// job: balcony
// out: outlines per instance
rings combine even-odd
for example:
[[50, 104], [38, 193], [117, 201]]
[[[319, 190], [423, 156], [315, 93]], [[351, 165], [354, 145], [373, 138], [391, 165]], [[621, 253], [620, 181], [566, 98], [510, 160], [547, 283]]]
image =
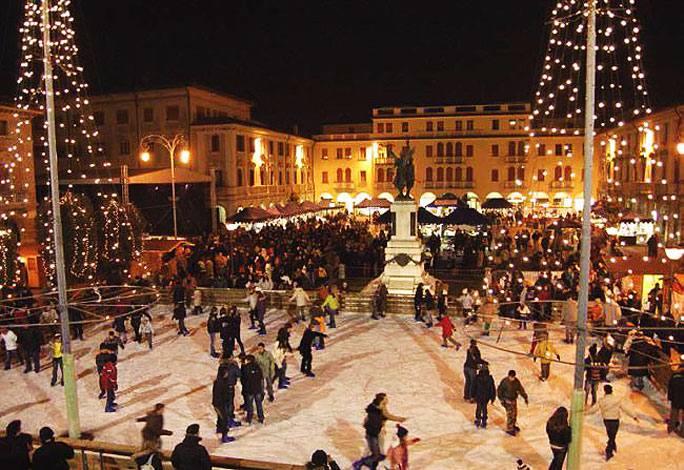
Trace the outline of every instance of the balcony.
[[525, 163], [527, 160], [527, 156], [521, 155], [508, 155], [505, 157], [507, 163]]
[[353, 191], [356, 187], [354, 183], [352, 182], [335, 182], [334, 185], [335, 190], [340, 191]]
[[572, 190], [574, 187], [574, 181], [558, 180], [556, 181], [552, 181], [549, 183], [550, 189], [555, 190]]
[[524, 181], [520, 181], [520, 185], [517, 181], [505, 181], [504, 184], [504, 188], [509, 189], [519, 189], [519, 190], [528, 188], [527, 187], [527, 183]]
[[462, 156], [449, 156], [445, 157], [436, 157], [435, 162], [437, 164], [463, 164], [464, 162], [464, 157]]
[[474, 188], [474, 181], [429, 181], [424, 183], [424, 189], [470, 189]]

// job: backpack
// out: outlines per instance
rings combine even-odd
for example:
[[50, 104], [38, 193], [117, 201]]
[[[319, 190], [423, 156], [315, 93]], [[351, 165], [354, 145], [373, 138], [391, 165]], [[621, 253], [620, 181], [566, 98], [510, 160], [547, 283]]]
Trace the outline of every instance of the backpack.
[[152, 461], [154, 457], [154, 452], [152, 452], [149, 457], [147, 461], [142, 465], [140, 466], [140, 470], [155, 470], [154, 465], [153, 467]]

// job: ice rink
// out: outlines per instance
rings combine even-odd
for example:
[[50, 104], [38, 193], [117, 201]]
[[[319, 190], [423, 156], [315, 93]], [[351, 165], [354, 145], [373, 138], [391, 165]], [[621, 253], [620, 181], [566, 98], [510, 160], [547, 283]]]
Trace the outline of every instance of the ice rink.
[[[99, 440], [138, 445], [142, 424], [135, 422], [156, 402], [166, 403], [165, 427], [175, 432], [163, 442], [167, 450], [182, 439], [187, 424], [199, 422], [204, 444], [212, 454], [289, 463], [304, 463], [318, 447], [333, 455], [344, 469], [364, 453], [363, 410], [377, 392], [387, 392], [390, 412], [409, 418], [403, 425], [423, 441], [411, 447], [411, 468], [432, 470], [475, 469], [515, 469], [515, 460], [520, 457], [535, 470], [547, 468], [551, 457], [544, 423], [558, 405], [569, 407], [572, 384], [572, 366], [553, 364], [549, 382], [538, 381], [538, 365], [528, 358], [480, 345], [497, 384], [510, 368], [515, 368], [530, 397], [529, 407], [519, 402], [520, 435], [512, 438], [504, 433], [504, 412], [499, 403], [490, 407], [490, 419], [487, 430], [476, 429], [473, 423], [475, 405], [463, 402], [463, 365], [466, 350], [442, 349], [439, 329], [428, 330], [408, 316], [372, 321], [366, 316], [342, 314], [323, 351], [314, 351], [313, 368], [316, 378], [304, 378], [299, 372], [299, 356], [288, 357], [291, 388], [277, 391], [275, 403], [264, 402], [266, 423], [237, 428], [235, 442], [221, 445], [214, 431], [215, 416], [211, 403], [211, 389], [218, 362], [209, 356], [205, 316], [187, 318], [191, 336], [178, 336], [168, 313], [154, 319], [155, 334], [154, 349], [130, 343], [119, 354], [119, 412], [104, 414], [104, 400], [99, 400], [94, 355], [105, 329], [74, 345], [77, 364], [81, 427]], [[684, 469], [684, 441], [666, 433], [664, 417], [670, 408], [663, 395], [648, 386], [644, 393], [631, 392], [625, 379], [612, 380], [617, 392], [638, 415], [639, 424], [624, 415], [617, 440], [618, 454], [607, 464], [602, 455], [606, 439], [600, 412], [586, 416], [583, 458], [586, 469]], [[25, 430], [34, 434], [46, 423], [64, 433], [66, 429], [63, 388], [50, 386], [50, 373], [44, 364], [41, 373], [23, 374], [20, 367], [2, 373], [3, 392], [0, 398], [0, 425], [4, 426], [12, 419], [21, 418]], [[505, 333], [497, 345], [527, 353], [532, 331]], [[278, 328], [285, 322], [285, 313], [271, 311], [268, 315], [266, 344], [270, 350]], [[243, 322], [243, 339], [249, 349], [261, 341]], [[572, 360], [575, 351], [556, 336], [563, 359]], [[292, 346], [297, 347], [303, 326], [293, 328]], [[387, 423], [387, 444], [394, 441], [394, 423]], [[467, 345], [463, 332], [457, 329], [456, 337]], [[496, 342], [496, 333], [488, 341]]]

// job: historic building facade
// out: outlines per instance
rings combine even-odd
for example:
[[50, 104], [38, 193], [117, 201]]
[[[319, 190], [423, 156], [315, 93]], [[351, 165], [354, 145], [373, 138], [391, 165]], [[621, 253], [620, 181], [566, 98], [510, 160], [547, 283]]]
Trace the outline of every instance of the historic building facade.
[[583, 200], [581, 178], [583, 163], [582, 135], [531, 135], [529, 127], [530, 104], [524, 103], [502, 103], [482, 105], [387, 107], [372, 109], [372, 123], [323, 126], [323, 133], [314, 137], [314, 159], [316, 195], [352, 206], [369, 197], [384, 197], [392, 199], [396, 192], [393, 186], [393, 159], [388, 156], [389, 149], [397, 155], [406, 144], [414, 149], [416, 181], [412, 193], [423, 205], [446, 193], [466, 195], [470, 204], [476, 207], [489, 198], [502, 197], [514, 202], [529, 205], [567, 209], [581, 206]]

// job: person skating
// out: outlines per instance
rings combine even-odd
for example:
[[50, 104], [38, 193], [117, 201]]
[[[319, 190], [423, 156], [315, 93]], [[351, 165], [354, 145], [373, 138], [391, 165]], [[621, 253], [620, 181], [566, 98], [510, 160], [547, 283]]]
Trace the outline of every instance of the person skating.
[[445, 314], [441, 318], [437, 324], [442, 330], [442, 347], [448, 348], [448, 342], [451, 342], [455, 347], [456, 351], [460, 350], [461, 344], [453, 338], [453, 332], [454, 326], [449, 316]]
[[202, 304], [202, 293], [200, 289], [199, 288], [195, 288], [192, 295], [193, 309], [193, 315], [200, 315], [203, 313]]
[[112, 325], [118, 336], [124, 345], [127, 343], [127, 335], [126, 324], [127, 316], [125, 313], [125, 308], [119, 303], [116, 308], [117, 309], [117, 313]]
[[42, 445], [34, 453], [32, 459], [32, 470], [69, 470], [70, 468], [68, 461], [74, 458], [74, 449], [69, 445], [64, 442], [54, 440], [54, 431], [49, 427], [42, 427], [39, 432], [40, 441]]
[[209, 314], [207, 321], [207, 332], [209, 336], [210, 342], [210, 356], [216, 358], [220, 357], [216, 350], [216, 338], [220, 331], [221, 324], [219, 320], [217, 307], [212, 307]]
[[474, 301], [473, 297], [469, 293], [468, 289], [464, 289], [462, 294], [458, 299], [461, 304], [464, 318], [465, 318], [465, 325], [472, 323], [477, 321], [477, 317], [473, 309]]
[[248, 304], [250, 324], [249, 329], [256, 329], [255, 323], [256, 319], [257, 292], [256, 288], [251, 287], [247, 295], [242, 301]]
[[390, 464], [390, 470], [409, 470], [409, 455], [408, 446], [420, 442], [420, 438], [416, 438], [408, 439], [408, 430], [399, 424], [397, 424], [397, 436], [399, 440], [398, 445], [390, 447], [387, 452], [387, 459]]
[[488, 416], [488, 411], [487, 406], [489, 401], [494, 404], [496, 397], [496, 391], [493, 377], [490, 375], [488, 367], [485, 365], [481, 365], [480, 369], [472, 385], [472, 389], [473, 397], [476, 403], [476, 411], [474, 423], [477, 427], [486, 428]]
[[289, 299], [290, 302], [295, 302], [297, 314], [295, 322], [302, 321], [306, 321], [306, 308], [310, 300], [308, 295], [303, 288], [299, 286], [296, 280], [293, 284], [294, 287], [292, 296]]
[[[600, 372], [600, 377], [601, 381], [605, 382], [609, 382], [607, 377], [610, 370], [610, 363], [612, 358], [613, 352], [613, 348], [608, 340], [604, 339], [601, 349], [598, 352], [596, 356], [600, 365], [601, 365]], [[610, 339], [610, 335], [608, 338]]]
[[5, 350], [5, 370], [10, 370], [12, 362], [12, 359], [17, 359], [17, 347], [18, 337], [12, 330], [7, 328], [3, 328], [0, 334], [0, 340], [4, 344]]
[[371, 318], [377, 320], [385, 317], [385, 313], [387, 302], [387, 288], [381, 281], [377, 287], [374, 293], [372, 303], [373, 301], [373, 306]]
[[589, 413], [593, 413], [600, 409], [606, 430], [608, 440], [605, 452], [606, 454], [606, 460], [610, 460], [617, 451], [616, 438], [620, 423], [621, 412], [623, 412], [638, 422], [638, 418], [629, 408], [622, 405], [621, 399], [613, 394], [613, 389], [611, 385], [604, 385], [604, 397], [599, 400], [599, 406], [590, 408]]
[[61, 372], [61, 376], [60, 383], [63, 387], [64, 382], [63, 357], [61, 335], [56, 333], [51, 343], [52, 369], [52, 375], [51, 386], [55, 386], [57, 382], [57, 374], [58, 368]]
[[117, 406], [115, 402], [115, 392], [118, 387], [117, 380], [117, 371], [116, 362], [112, 361], [108, 361], [104, 363], [100, 376], [100, 387], [106, 394], [106, 399], [105, 412], [117, 412]]
[[173, 319], [178, 322], [178, 330], [177, 334], [185, 336], [189, 335], [189, 331], [187, 329], [185, 325], [185, 319], [187, 315], [185, 303], [177, 303], [174, 308], [173, 313]]
[[311, 459], [305, 466], [306, 470], [340, 470], [339, 466], [333, 458], [323, 450], [319, 449], [312, 454]]
[[227, 350], [232, 356], [236, 341], [240, 349], [240, 354], [245, 354], [245, 350], [244, 345], [241, 339], [241, 316], [237, 306], [231, 306], [227, 320]]
[[562, 470], [564, 461], [571, 441], [571, 428], [568, 422], [568, 410], [564, 407], [559, 407], [548, 420], [546, 426], [546, 432], [548, 436], [551, 449], [553, 454], [553, 458], [548, 470]]
[[684, 436], [684, 368], [679, 368], [669, 380], [667, 398], [670, 403], [671, 407], [669, 420], [667, 428], [668, 434], [674, 431]]
[[419, 283], [416, 288], [414, 296], [415, 321], [422, 321], [423, 290], [423, 284]]
[[118, 337], [115, 331], [112, 330], [108, 332], [108, 335], [101, 345], [101, 349], [108, 349], [118, 356], [118, 349], [121, 348], [122, 350], [125, 349], [125, 346], [121, 339]]
[[435, 300], [430, 288], [424, 289], [423, 306], [423, 317], [425, 320], [425, 326], [428, 328], [432, 328], [434, 319], [433, 318], [433, 313], [436, 308]]
[[589, 349], [589, 355], [584, 359], [585, 369], [585, 381], [584, 385], [585, 393], [585, 406], [587, 403], [589, 395], [591, 393], [592, 401], [591, 406], [595, 406], [597, 399], [597, 390], [600, 379], [600, 365], [598, 361], [596, 344], [592, 344]]
[[327, 314], [329, 318], [327, 325], [330, 328], [336, 328], [335, 316], [338, 316], [340, 304], [335, 293], [332, 289], [321, 306], [321, 307]]
[[165, 406], [163, 403], [158, 403], [144, 417], [137, 419], [137, 422], [145, 422], [145, 425], [141, 431], [143, 446], [146, 441], [152, 443], [157, 448], [161, 450], [162, 446], [161, 435], [171, 436], [174, 432], [164, 429], [164, 419], [163, 414]]
[[257, 418], [260, 423], [264, 422], [263, 406], [264, 392], [264, 385], [263, 387], [264, 378], [262, 372], [253, 355], [247, 355], [241, 370], [241, 379], [246, 408], [246, 423], [251, 424], [253, 417], [254, 406], [256, 406]]
[[265, 325], [266, 303], [266, 297], [264, 292], [257, 288], [256, 290], [257, 294], [257, 302], [255, 308], [255, 315], [259, 325], [258, 334], [260, 336], [266, 336], [267, 333]]
[[381, 436], [384, 430], [384, 426], [387, 419], [401, 423], [407, 418], [393, 415], [387, 411], [387, 397], [385, 393], [378, 393], [370, 404], [366, 408], [366, 417], [364, 421], [364, 426], [366, 434], [366, 440], [368, 449], [370, 453], [359, 460], [353, 463], [354, 470], [358, 470], [365, 466], [372, 470], [376, 469], [378, 465], [385, 457], [382, 453], [382, 449]]
[[286, 322], [284, 326], [279, 329], [275, 346], [273, 350], [273, 355], [276, 367], [276, 372], [278, 379], [278, 389], [287, 389], [291, 380], [286, 376], [287, 366], [287, 354], [291, 354], [293, 350], [289, 342], [290, 330], [292, 326], [290, 322]]
[[142, 337], [141, 333], [140, 328], [142, 321], [142, 316], [143, 316], [142, 312], [139, 308], [135, 308], [137, 309], [131, 313], [130, 318], [131, 327], [133, 328], [134, 332], [134, 340], [137, 344], [142, 342]]
[[519, 379], [517, 379], [515, 370], [509, 370], [507, 376], [501, 380], [497, 390], [498, 397], [506, 411], [506, 433], [510, 435], [514, 436], [521, 430], [517, 425], [517, 400], [518, 396], [522, 396], [525, 401], [526, 405], [529, 403], [527, 394]]
[[226, 443], [234, 441], [234, 437], [228, 435], [229, 426], [228, 403], [228, 399], [234, 399], [234, 391], [230, 395], [228, 381], [228, 369], [225, 368], [219, 371], [220, 376], [215, 379], [212, 390], [212, 403], [217, 415], [217, 423], [216, 428], [217, 432], [221, 434], [221, 442]]
[[5, 436], [0, 439], [0, 468], [16, 470], [27, 470], [31, 467], [30, 452], [33, 448], [32, 437], [28, 434], [21, 432], [21, 420], [12, 420], [6, 427]]
[[466, 353], [466, 359], [464, 363], [464, 374], [465, 378], [464, 391], [464, 400], [469, 402], [473, 401], [472, 385], [477, 374], [478, 367], [484, 362], [481, 357], [481, 354], [475, 339], [471, 339], [469, 348]]
[[257, 345], [257, 350], [254, 355], [255, 360], [258, 366], [260, 367], [264, 381], [264, 387], [268, 395], [268, 399], [271, 403], [274, 401], [273, 386], [273, 381], [276, 375], [276, 370], [275, 360], [272, 354], [265, 349], [265, 344], [261, 342]]
[[541, 363], [541, 371], [540, 380], [545, 381], [549, 378], [551, 361], [554, 354], [560, 362], [560, 356], [557, 350], [553, 344], [549, 339], [547, 334], [536, 346], [534, 352], [534, 362], [539, 358]]
[[234, 405], [235, 395], [235, 387], [241, 376], [241, 370], [237, 363], [237, 359], [230, 355], [227, 351], [222, 354], [219, 364], [217, 379], [225, 380], [227, 413], [227, 424], [228, 428], [237, 427], [241, 426], [241, 423], [235, 420], [235, 409]]
[[107, 343], [103, 342], [100, 344], [100, 348], [97, 352], [95, 358], [96, 365], [96, 369], [99, 378], [98, 382], [100, 386], [100, 394], [98, 398], [101, 399], [106, 396], [106, 389], [103, 388], [103, 380], [102, 375], [103, 369], [106, 363], [110, 362], [115, 363], [117, 362], [117, 355], [107, 348]]
[[145, 442], [141, 448], [141, 450], [131, 455], [131, 459], [135, 462], [138, 470], [163, 470], [163, 467], [161, 451], [154, 446], [152, 442]]
[[34, 370], [37, 374], [40, 369], [40, 352], [42, 340], [42, 336], [37, 326], [33, 325], [23, 326], [20, 331], [19, 338], [19, 344], [20, 344], [24, 355], [25, 365], [24, 373], [28, 373]]
[[315, 377], [315, 375], [312, 371], [312, 351], [311, 351], [313, 340], [316, 338], [324, 338], [328, 336], [323, 333], [314, 331], [313, 329], [317, 324], [312, 320], [304, 332], [299, 345], [298, 350], [302, 356], [301, 367], [301, 372], [308, 377]]
[[212, 467], [210, 455], [204, 446], [198, 443], [203, 439], [199, 436], [200, 424], [191, 424], [186, 429], [186, 433], [182, 442], [175, 446], [170, 459], [175, 470], [211, 470]]
[[142, 338], [146, 341], [150, 350], [153, 348], [153, 341], [154, 331], [151, 320], [147, 315], [143, 315], [141, 321], [140, 330]]

